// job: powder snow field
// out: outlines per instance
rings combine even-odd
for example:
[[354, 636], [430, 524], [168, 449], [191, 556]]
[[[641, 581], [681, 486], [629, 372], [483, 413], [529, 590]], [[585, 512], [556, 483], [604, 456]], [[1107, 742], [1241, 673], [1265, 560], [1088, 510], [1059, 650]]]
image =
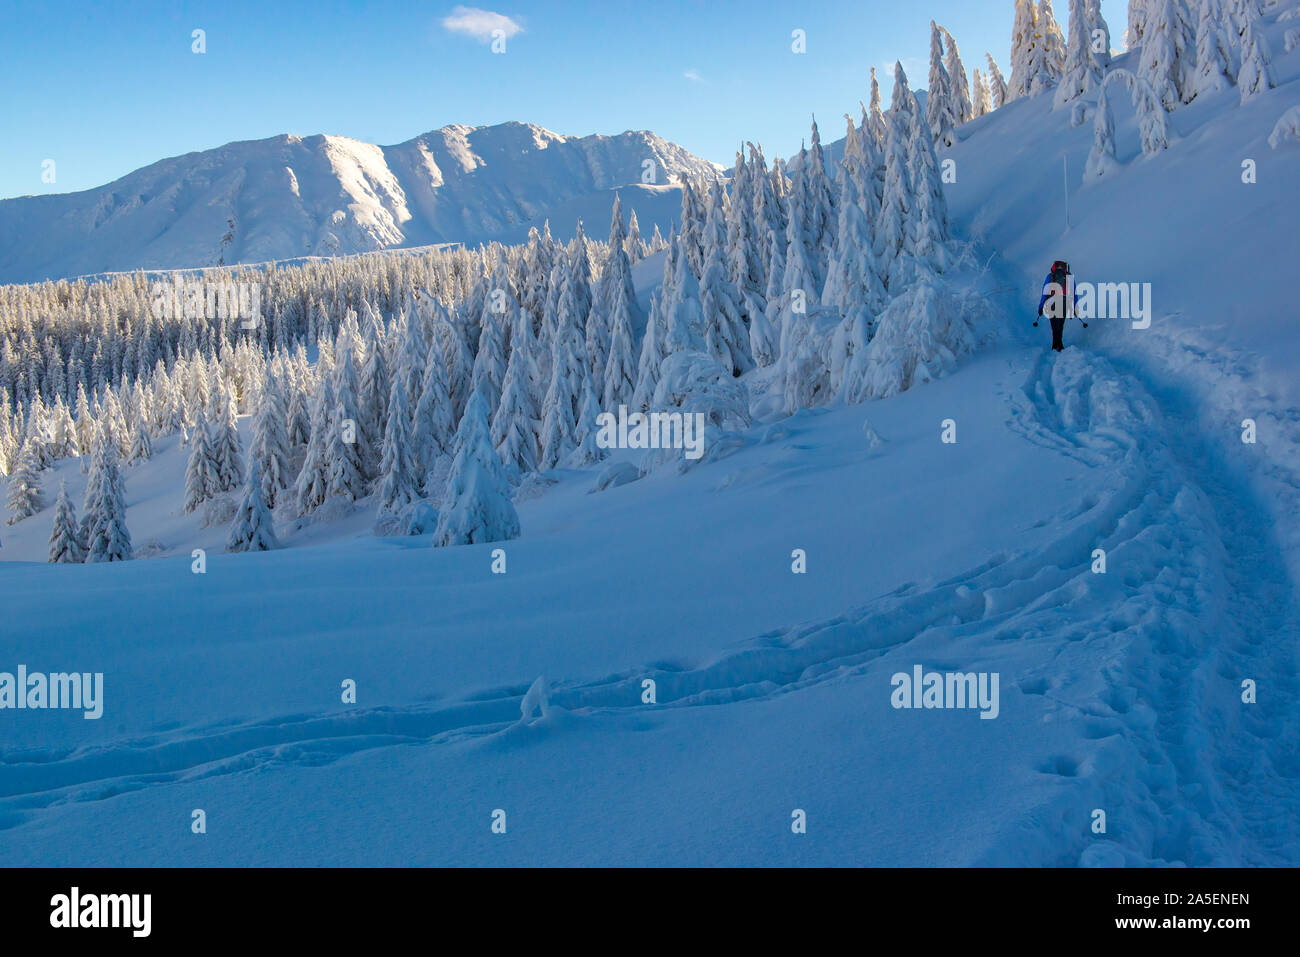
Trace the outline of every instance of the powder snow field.
[[[1294, 865], [1300, 862], [1300, 622], [1296, 604], [1300, 414], [1294, 374], [1300, 341], [1291, 282], [1300, 146], [1267, 147], [1274, 120], [1300, 100], [1300, 51], [1284, 55], [1277, 26], [1268, 27], [1279, 88], [1239, 108], [1234, 91], [1171, 115], [1178, 138], [1164, 156], [1137, 159], [1132, 116], [1116, 108], [1121, 171], [1099, 184], [1079, 185], [1092, 131], [1039, 97], [962, 127], [950, 203], [959, 232], [980, 237], [993, 257], [984, 283], [1000, 326], [994, 341], [950, 376], [887, 400], [759, 422], [734, 456], [589, 495], [600, 468], [562, 473], [560, 485], [518, 504], [524, 536], [506, 544], [507, 574], [491, 575], [491, 546], [431, 549], [426, 538], [372, 538], [368, 511], [287, 535], [283, 552], [221, 555], [225, 528], [198, 530], [195, 516], [179, 517], [183, 455], [166, 439], [153, 463], [124, 470], [134, 542], [157, 538], [167, 557], [118, 565], [41, 565], [50, 511], [2, 529], [0, 669], [104, 671], [106, 714], [97, 722], [73, 712], [0, 712], [0, 863], [11, 865], [579, 864]], [[1081, 280], [1152, 282], [1156, 312], [1147, 331], [1106, 319], [1067, 328], [1068, 351], [1052, 357], [1046, 327], [1029, 327], [1043, 271], [1065, 257]], [[969, 710], [897, 710], [890, 705], [892, 674], [923, 669], [999, 674], [997, 719]], [[1072, 229], [1064, 232], [1061, 155], [1070, 157]], [[209, 548], [206, 575], [191, 574], [189, 548]], [[1258, 444], [1240, 443], [1243, 417], [1259, 420]], [[1259, 183], [1240, 183], [1241, 159], [1257, 159]], [[340, 702], [340, 682], [357, 681], [357, 704]], [[807, 551], [807, 574], [790, 573], [794, 548]], [[193, 809], [207, 812], [207, 834], [190, 833]], [[939, 442], [945, 418], [957, 421], [957, 443]], [[490, 832], [493, 810], [506, 811], [507, 834]], [[807, 812], [807, 834], [791, 833], [793, 810]], [[657, 705], [641, 702], [644, 679], [656, 681]], [[1258, 703], [1241, 703], [1245, 679], [1257, 683]], [[1106, 550], [1106, 574], [1091, 572], [1095, 548]], [[1106, 812], [1106, 834], [1091, 832], [1095, 809]], [[870, 449], [863, 421], [887, 441]], [[77, 464], [59, 464], [74, 489]]]

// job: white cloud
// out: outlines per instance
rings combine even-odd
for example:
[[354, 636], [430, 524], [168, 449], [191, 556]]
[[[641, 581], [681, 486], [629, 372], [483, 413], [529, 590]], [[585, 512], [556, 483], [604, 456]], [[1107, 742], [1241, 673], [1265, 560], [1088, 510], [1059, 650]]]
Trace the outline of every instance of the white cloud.
[[688, 69], [683, 73], [683, 77], [694, 82], [702, 82], [702, 78], [698, 71], [692, 68], [693, 69]]
[[462, 6], [456, 6], [447, 17], [442, 20], [442, 26], [450, 32], [463, 34], [472, 37], [482, 43], [488, 43], [494, 38], [495, 31], [500, 31], [503, 36], [508, 39], [523, 31], [522, 25], [511, 18], [502, 14], [477, 8]]

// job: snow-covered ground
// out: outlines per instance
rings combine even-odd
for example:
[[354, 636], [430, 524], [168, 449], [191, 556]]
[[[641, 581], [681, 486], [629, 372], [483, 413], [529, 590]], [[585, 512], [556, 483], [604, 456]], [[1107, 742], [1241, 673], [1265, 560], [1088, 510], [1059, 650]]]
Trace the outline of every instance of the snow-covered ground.
[[[124, 471], [136, 548], [156, 538], [165, 557], [122, 564], [44, 566], [50, 510], [0, 531], [5, 614], [0, 669], [104, 672], [104, 718], [89, 722], [76, 712], [7, 712], [0, 763], [0, 864], [775, 864], [1272, 865], [1300, 863], [1300, 630], [1295, 589], [1300, 577], [1300, 402], [1294, 377], [1300, 346], [1290, 282], [1300, 147], [1265, 143], [1277, 117], [1300, 100], [1300, 51], [1287, 54], [1270, 26], [1278, 88], [1239, 108], [1234, 90], [1172, 114], [1177, 140], [1166, 154], [1138, 159], [1133, 117], [1117, 108], [1120, 172], [1093, 185], [1080, 180], [1092, 133], [1043, 98], [1018, 102], [962, 128], [949, 200], [958, 230], [984, 243], [996, 336], [952, 375], [886, 400], [759, 422], [734, 456], [591, 494], [599, 466], [518, 503], [523, 537], [504, 544], [431, 549], [428, 538], [373, 538], [369, 511], [284, 534], [285, 551], [224, 556], [225, 527], [207, 530], [180, 513], [182, 452], [165, 440], [152, 463]], [[1029, 327], [1043, 271], [1063, 257], [1081, 280], [1152, 282], [1154, 310], [1150, 329], [1104, 319], [1066, 329], [1071, 348], [1053, 357], [1045, 329]], [[969, 709], [896, 709], [891, 678], [914, 669], [998, 675], [997, 718]], [[1070, 170], [1070, 229], [1061, 196], [1063, 154]], [[74, 462], [60, 464], [76, 500], [82, 479]], [[1245, 417], [1259, 422], [1258, 443], [1240, 441]], [[193, 547], [208, 549], [205, 574], [192, 572]], [[1246, 158], [1257, 160], [1258, 183], [1240, 182]], [[206, 811], [207, 834], [191, 833], [193, 810]], [[493, 547], [505, 548], [506, 573], [493, 574]], [[356, 681], [356, 704], [340, 700], [345, 680]], [[794, 812], [806, 813], [807, 834], [791, 831]], [[506, 834], [492, 833], [495, 810], [505, 811]], [[873, 449], [864, 422], [886, 441]]]

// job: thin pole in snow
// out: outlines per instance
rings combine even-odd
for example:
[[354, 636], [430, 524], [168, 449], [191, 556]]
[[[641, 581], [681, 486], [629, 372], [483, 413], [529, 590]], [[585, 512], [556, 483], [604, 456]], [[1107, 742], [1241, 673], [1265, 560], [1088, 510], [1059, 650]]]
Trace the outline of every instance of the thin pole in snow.
[[1069, 206], [1068, 175], [1068, 156], [1063, 155], [1064, 194], [1065, 200], [1066, 225], [1067, 231], [1071, 228]]

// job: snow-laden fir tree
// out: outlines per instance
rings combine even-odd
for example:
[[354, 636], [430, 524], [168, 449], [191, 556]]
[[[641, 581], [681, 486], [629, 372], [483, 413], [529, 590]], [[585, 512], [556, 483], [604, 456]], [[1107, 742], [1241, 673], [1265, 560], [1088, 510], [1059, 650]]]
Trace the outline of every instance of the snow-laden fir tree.
[[1209, 94], [1226, 89], [1233, 84], [1235, 76], [1233, 30], [1224, 10], [1222, 0], [1201, 0], [1196, 31], [1196, 56], [1197, 70], [1194, 91], [1196, 95]]
[[952, 112], [958, 125], [967, 122], [974, 117], [974, 105], [970, 89], [967, 83], [965, 68], [960, 56], [957, 44], [951, 33], [941, 26], [946, 50], [945, 65], [950, 81]]
[[46, 506], [39, 484], [39, 468], [37, 458], [29, 443], [24, 443], [18, 455], [16, 466], [9, 477], [7, 507], [12, 512], [7, 524], [12, 525], [38, 512]]
[[725, 227], [723, 202], [724, 188], [719, 182], [712, 190], [710, 211], [705, 232], [704, 269], [700, 284], [700, 303], [705, 333], [706, 348], [722, 366], [738, 376], [754, 366], [749, 351], [749, 337], [738, 292], [732, 283], [725, 257], [727, 236]]
[[911, 113], [901, 106], [912, 98], [907, 88], [907, 79], [900, 64], [895, 65], [895, 105], [901, 108], [891, 109], [886, 136], [884, 156], [885, 180], [881, 211], [874, 230], [875, 254], [881, 276], [888, 288], [893, 289], [899, 269], [897, 263], [907, 236], [907, 225], [912, 203], [912, 188], [909, 177], [907, 147], [911, 132]]
[[[913, 202], [904, 249], [910, 256], [926, 264], [936, 272], [944, 272], [948, 264], [946, 244], [949, 237], [946, 202], [933, 142], [919, 123], [914, 123], [907, 146], [908, 177], [911, 183]], [[900, 274], [897, 269], [890, 276], [895, 279]]]
[[1093, 126], [1093, 145], [1085, 167], [1084, 181], [1089, 182], [1107, 175], [1117, 168], [1114, 122], [1107, 89], [1108, 83], [1104, 80], [1099, 86]]
[[[664, 347], [665, 356], [681, 351], [702, 352], [706, 350], [703, 309], [700, 302], [698, 281], [689, 267], [685, 254], [675, 257], [676, 271], [672, 284], [672, 295], [666, 310], [666, 329]], [[803, 231], [792, 224], [801, 237]]]
[[70, 500], [65, 485], [61, 485], [56, 504], [53, 524], [49, 542], [49, 563], [80, 563], [86, 560], [86, 546], [81, 537], [81, 528]]
[[583, 468], [605, 459], [609, 453], [597, 443], [599, 431], [597, 419], [601, 411], [595, 395], [594, 387], [589, 379], [585, 379], [582, 385], [575, 437], [575, 447], [565, 463], [571, 468]]
[[133, 430], [133, 435], [127, 461], [132, 464], [151, 459], [153, 451], [145, 416], [137, 414]]
[[925, 107], [926, 118], [935, 146], [941, 149], [949, 148], [956, 143], [955, 128], [960, 121], [953, 111], [954, 99], [951, 80], [943, 60], [944, 53], [940, 29], [932, 19], [931, 28], [929, 83]]
[[1125, 46], [1127, 50], [1135, 49], [1143, 44], [1143, 37], [1147, 15], [1147, 8], [1151, 0], [1129, 0], [1128, 6], [1127, 27], [1124, 34]]
[[581, 389], [585, 373], [585, 345], [578, 323], [581, 313], [579, 302], [580, 282], [571, 271], [566, 278], [558, 307], [557, 326], [551, 352], [551, 379], [543, 402], [540, 467], [544, 470], [555, 468], [566, 459], [574, 447]]
[[434, 546], [477, 544], [518, 538], [520, 531], [518, 515], [509, 497], [509, 487], [499, 458], [490, 441], [487, 406], [481, 394], [476, 392], [471, 395], [457, 432], [454, 456], [433, 539]]
[[237, 410], [233, 393], [223, 389], [221, 393], [221, 416], [214, 426], [212, 440], [212, 453], [216, 468], [217, 492], [233, 491], [238, 488], [244, 469], [240, 442], [237, 425]]
[[630, 214], [627, 234], [624, 240], [624, 249], [628, 257], [630, 264], [635, 265], [645, 258], [647, 254], [646, 245], [642, 237], [636, 212], [634, 208]]
[[280, 548], [280, 543], [274, 532], [274, 524], [271, 512], [263, 496], [263, 485], [258, 459], [252, 458], [249, 464], [242, 497], [227, 540], [227, 552], [268, 551]]
[[878, 153], [883, 151], [886, 130], [884, 117], [881, 107], [881, 97], [875, 67], [870, 67], [870, 92], [867, 130], [872, 141], [873, 149]]
[[261, 478], [263, 499], [269, 508], [274, 508], [279, 502], [291, 479], [290, 468], [289, 441], [286, 426], [287, 415], [284, 405], [279, 377], [268, 378], [263, 390], [254, 427], [252, 444], [249, 451], [250, 462], [256, 460]]
[[1166, 111], [1171, 111], [1194, 95], [1194, 91], [1184, 83], [1190, 61], [1195, 57], [1194, 35], [1190, 38], [1185, 34], [1180, 0], [1148, 0], [1143, 28], [1142, 50], [1137, 75], [1149, 85]]
[[422, 477], [411, 441], [411, 412], [406, 392], [397, 380], [391, 385], [386, 429], [382, 450], [381, 479], [378, 497], [378, 510], [397, 513], [419, 498]]
[[[1245, 102], [1275, 86], [1268, 44], [1257, 21], [1258, 12], [1248, 15], [1246, 28], [1242, 38], [1241, 65], [1237, 79], [1241, 102]], [[1253, 2], [1245, 8], [1254, 12]]]
[[884, 303], [886, 294], [879, 276], [872, 248], [870, 230], [864, 208], [863, 192], [871, 188], [870, 170], [866, 169], [868, 161], [869, 136], [864, 130], [855, 130], [851, 117], [846, 116], [847, 132], [839, 182], [840, 191], [835, 251], [821, 299], [824, 304], [837, 308], [847, 323], [852, 324], [861, 313], [869, 316]]
[[991, 103], [989, 87], [987, 82], [979, 69], [975, 67], [972, 71], [973, 110], [974, 118], [988, 114], [993, 108]]
[[326, 450], [326, 498], [343, 498], [354, 501], [366, 495], [366, 484], [355, 429], [355, 409], [349, 409], [340, 394], [336, 400], [336, 406]]
[[437, 476], [440, 462], [451, 455], [455, 427], [451, 414], [451, 404], [442, 350], [435, 341], [430, 347], [424, 366], [424, 374], [419, 397], [413, 416], [411, 440], [415, 451], [416, 465], [422, 478], [422, 492], [425, 497], [434, 497], [441, 491]]
[[819, 288], [824, 281], [834, 241], [836, 226], [835, 202], [831, 182], [827, 172], [824, 151], [822, 147], [818, 126], [814, 116], [811, 131], [811, 146], [801, 171], [806, 189], [804, 196], [806, 207], [804, 211], [810, 263]]
[[[500, 399], [501, 386], [506, 368], [504, 320], [507, 314], [495, 312], [495, 303], [482, 312], [478, 349], [474, 360], [471, 384], [473, 389], [482, 393], [488, 405], [494, 408]], [[503, 297], [500, 302], [504, 309], [507, 302]]]
[[331, 418], [335, 404], [333, 377], [324, 373], [320, 378], [310, 412], [310, 432], [302, 465], [295, 483], [295, 501], [300, 515], [306, 515], [324, 503], [327, 496], [328, 472], [328, 444], [333, 426]]
[[1035, 46], [1032, 53], [1029, 96], [1033, 96], [1055, 88], [1062, 78], [1065, 64], [1065, 39], [1055, 18], [1051, 0], [1040, 0], [1035, 15]]
[[185, 494], [183, 508], [186, 513], [192, 513], [203, 503], [220, 492], [219, 474], [205, 418], [201, 412], [195, 422], [185, 476]]
[[[666, 324], [664, 317], [665, 302], [669, 295], [665, 288], [671, 282], [666, 278], [663, 284], [652, 293], [646, 328], [638, 356], [636, 383], [630, 407], [637, 411], [647, 411], [658, 380], [658, 371], [665, 354]], [[665, 257], [665, 272], [672, 265], [670, 257]]]
[[118, 466], [117, 448], [111, 442], [102, 436], [93, 455], [84, 514], [87, 528], [87, 562], [129, 561], [133, 556], [131, 538], [125, 522], [125, 488]]
[[369, 302], [364, 302], [366, 317], [364, 343], [364, 358], [359, 369], [357, 441], [364, 473], [369, 480], [379, 476], [382, 439], [385, 433], [390, 385], [390, 374], [383, 344], [381, 340], [379, 315]]
[[985, 53], [988, 66], [987, 80], [988, 80], [991, 109], [1000, 109], [1008, 99], [1008, 85], [997, 65], [990, 54]]
[[608, 358], [602, 379], [604, 384], [603, 404], [605, 409], [614, 410], [621, 404], [628, 404], [632, 402], [635, 392], [638, 371], [634, 343], [635, 334], [632, 323], [632, 308], [628, 301], [628, 292], [619, 288], [612, 306], [611, 319], [612, 332]]
[[1101, 14], [1097, 0], [1069, 0], [1069, 34], [1066, 46], [1064, 72], [1054, 98], [1054, 106], [1060, 107], [1092, 93], [1102, 80], [1109, 61], [1108, 48], [1100, 53], [1094, 51], [1094, 34], [1097, 44], [1108, 47], [1109, 31]]
[[[532, 336], [530, 316], [522, 309], [516, 323], [512, 347], [502, 388], [502, 397], [491, 422], [491, 441], [505, 467], [506, 474], [512, 478], [537, 469], [539, 455], [537, 436], [539, 413], [532, 380], [538, 374], [533, 356], [536, 346]], [[607, 378], [607, 388], [619, 377], [616, 371], [614, 378]], [[611, 369], [617, 353], [611, 351]], [[618, 343], [618, 332], [616, 326], [615, 349]]]
[[1037, 31], [1036, 14], [1033, 0], [1015, 0], [1015, 10], [1011, 41], [1011, 75], [1005, 99], [1009, 100], [1029, 96], [1037, 68], [1040, 42]]

